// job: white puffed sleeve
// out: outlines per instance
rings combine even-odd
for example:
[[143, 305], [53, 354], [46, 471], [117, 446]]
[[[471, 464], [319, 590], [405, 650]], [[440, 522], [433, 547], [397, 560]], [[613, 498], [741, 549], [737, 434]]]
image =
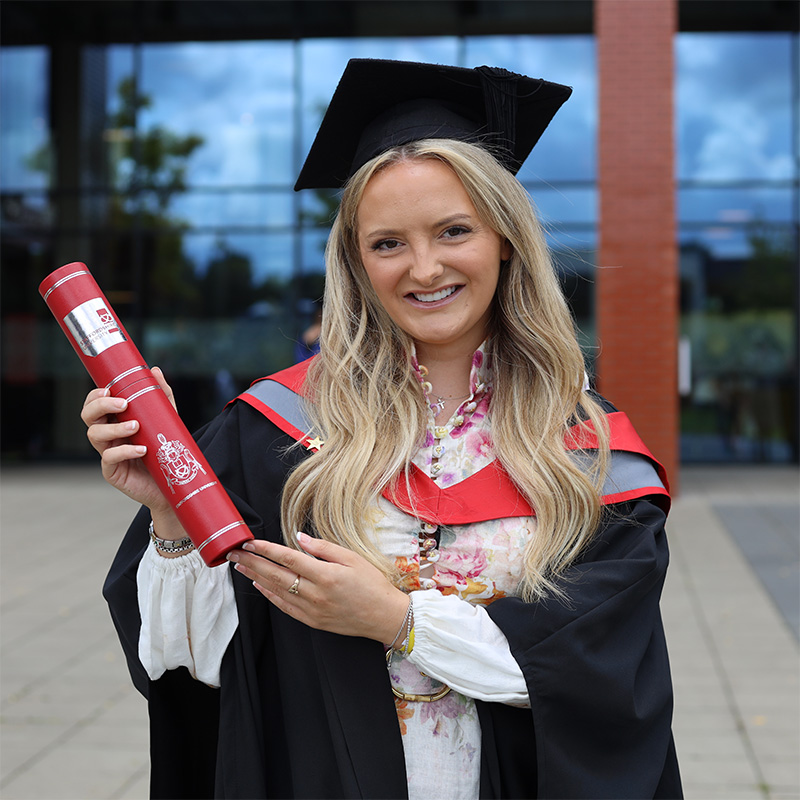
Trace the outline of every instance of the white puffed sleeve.
[[448, 685], [454, 690], [471, 698], [520, 706], [529, 707], [529, 698], [525, 680], [518, 664], [512, 655], [506, 638], [482, 606], [472, 604], [453, 595], [443, 595], [435, 589], [412, 592], [414, 615], [414, 647], [408, 658], [420, 671]]
[[219, 687], [221, 661], [238, 625], [238, 617], [230, 572], [227, 564], [212, 568], [207, 567], [196, 550], [175, 558], [165, 558], [159, 555], [151, 542], [145, 552], [137, 572], [138, 601], [142, 621], [139, 640], [139, 657], [150, 678], [155, 681], [167, 670], [185, 666], [196, 679], [214, 687]]

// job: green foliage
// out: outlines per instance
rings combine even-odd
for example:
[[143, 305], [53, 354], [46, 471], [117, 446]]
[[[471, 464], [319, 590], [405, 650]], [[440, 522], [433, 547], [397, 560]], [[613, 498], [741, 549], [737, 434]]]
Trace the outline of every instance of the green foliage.
[[231, 249], [225, 241], [221, 240], [217, 242], [217, 253], [211, 261], [208, 270], [200, 282], [200, 288], [205, 314], [215, 318], [240, 316], [254, 301], [254, 291], [252, 267], [248, 257]]
[[138, 213], [148, 209], [155, 215], [165, 218], [173, 195], [186, 189], [185, 174], [188, 160], [204, 142], [203, 137], [195, 134], [180, 136], [157, 124], [142, 131], [137, 123], [139, 112], [153, 104], [149, 97], [138, 92], [133, 78], [124, 78], [118, 88], [119, 108], [109, 117], [109, 126], [113, 134], [110, 138], [114, 144], [111, 157], [112, 184], [131, 197], [124, 200], [117, 195], [117, 202], [123, 202], [127, 211]]
[[745, 264], [740, 280], [736, 284], [736, 298], [740, 308], [748, 308], [753, 310], [792, 309], [797, 290], [796, 283], [797, 279], [794, 249], [790, 233], [784, 230], [775, 230], [759, 221], [752, 226], [749, 238], [752, 254]]

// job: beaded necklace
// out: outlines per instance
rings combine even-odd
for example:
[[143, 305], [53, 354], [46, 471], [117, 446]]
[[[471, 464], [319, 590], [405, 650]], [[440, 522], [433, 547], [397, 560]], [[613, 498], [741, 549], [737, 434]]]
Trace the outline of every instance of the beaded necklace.
[[[422, 588], [432, 588], [435, 584], [433, 577], [435, 570], [435, 564], [439, 559], [440, 527], [434, 524], [420, 521], [419, 542], [419, 552], [420, 560], [419, 575]], [[483, 381], [478, 381], [471, 393], [457, 398], [444, 398], [436, 394], [437, 402], [429, 404], [435, 421], [449, 399], [459, 401], [470, 399], [462, 408], [456, 409], [459, 413], [453, 418], [454, 428], [461, 428], [479, 405], [477, 399], [488, 387]], [[443, 442], [448, 436], [450, 431], [447, 425], [435, 425], [433, 429], [434, 441], [432, 450], [431, 479], [436, 480], [443, 469], [440, 459], [446, 449]], [[428, 400], [432, 392], [432, 385], [427, 381], [428, 371], [424, 365], [417, 365], [422, 381], [422, 387]]]

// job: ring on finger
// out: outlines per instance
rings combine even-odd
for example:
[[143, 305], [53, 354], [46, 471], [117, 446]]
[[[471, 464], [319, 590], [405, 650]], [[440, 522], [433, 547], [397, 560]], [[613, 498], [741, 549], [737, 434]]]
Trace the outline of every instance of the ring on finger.
[[292, 585], [288, 588], [288, 593], [294, 595], [298, 595], [299, 593], [300, 576], [298, 575]]

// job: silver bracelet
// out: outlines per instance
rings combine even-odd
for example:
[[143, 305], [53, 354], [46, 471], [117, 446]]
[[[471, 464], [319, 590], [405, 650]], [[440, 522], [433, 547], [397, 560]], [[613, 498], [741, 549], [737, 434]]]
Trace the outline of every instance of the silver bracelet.
[[[413, 604], [412, 597], [409, 593], [408, 600], [408, 607], [403, 621], [400, 628], [390, 644], [390, 650], [398, 650], [402, 652], [406, 650], [410, 636], [410, 632], [413, 625]], [[398, 647], [396, 645], [397, 641], [404, 631], [406, 635]]]
[[194, 549], [194, 545], [190, 537], [185, 537], [178, 540], [167, 540], [157, 537], [154, 530], [154, 524], [151, 519], [148, 530], [150, 537], [154, 544], [157, 551], [165, 554], [172, 555], [182, 554], [190, 551]]

